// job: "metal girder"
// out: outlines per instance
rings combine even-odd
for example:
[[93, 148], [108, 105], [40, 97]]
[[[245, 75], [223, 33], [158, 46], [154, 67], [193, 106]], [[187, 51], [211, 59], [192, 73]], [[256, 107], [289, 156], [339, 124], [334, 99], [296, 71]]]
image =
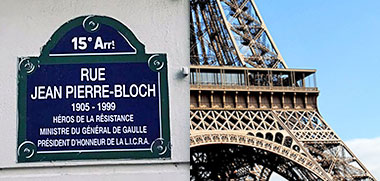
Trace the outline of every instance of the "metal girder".
[[190, 24], [192, 36], [191, 57], [191, 63], [198, 65], [212, 65], [219, 66], [223, 65], [264, 68], [288, 68], [270, 35], [262, 18], [258, 11], [254, 2], [250, 0], [191, 0], [191, 19]]

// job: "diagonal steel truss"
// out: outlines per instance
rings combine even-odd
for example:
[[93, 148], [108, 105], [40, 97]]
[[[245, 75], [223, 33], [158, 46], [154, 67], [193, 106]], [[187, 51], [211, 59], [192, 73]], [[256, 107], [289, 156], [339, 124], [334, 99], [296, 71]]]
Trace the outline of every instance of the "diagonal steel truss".
[[251, 0], [193, 0], [191, 3], [191, 21], [190, 25], [191, 31], [191, 63], [202, 65], [225, 65], [270, 68], [285, 68], [287, 67], [279, 51], [273, 41], [267, 29], [265, 24], [256, 8], [256, 4]]
[[[273, 107], [273, 92], [269, 96], [267, 100], [272, 103], [267, 106], [246, 107], [242, 106], [213, 106], [214, 89], [208, 92], [203, 90], [209, 89], [209, 85], [199, 85], [190, 91], [199, 107], [192, 107], [190, 111], [191, 149], [191, 180], [198, 180], [268, 180], [273, 172], [277, 173], [290, 180], [376, 180], [360, 161], [338, 136], [322, 117], [319, 112], [316, 105], [312, 106]], [[254, 68], [269, 70], [288, 69], [281, 55], [273, 41], [253, 0], [191, 0], [191, 16], [190, 21], [191, 37], [191, 54], [190, 60], [192, 65], [215, 66], [222, 68], [226, 66]], [[236, 91], [235, 100], [236, 105], [240, 91], [259, 92], [259, 104], [261, 104], [262, 90], [268, 90], [278, 92], [285, 91], [280, 102], [284, 105], [293, 100], [295, 106], [301, 87], [293, 84], [298, 89], [294, 89], [294, 100], [289, 94], [289, 88], [267, 88], [261, 86], [259, 91], [251, 87], [246, 90], [238, 86], [224, 90], [223, 86], [218, 86], [222, 102], [226, 99], [226, 91]], [[212, 98], [206, 99], [207, 104], [200, 98], [209, 96]], [[307, 104], [308, 94], [306, 92], [304, 104]], [[244, 103], [249, 104], [249, 97]]]

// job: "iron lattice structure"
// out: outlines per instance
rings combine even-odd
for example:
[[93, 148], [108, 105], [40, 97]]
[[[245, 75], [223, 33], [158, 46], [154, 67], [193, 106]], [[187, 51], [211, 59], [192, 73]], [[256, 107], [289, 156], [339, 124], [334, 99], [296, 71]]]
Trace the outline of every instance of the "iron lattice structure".
[[376, 180], [349, 148], [344, 143], [322, 117], [318, 111], [317, 102], [319, 91], [315, 83], [315, 69], [291, 69], [287, 67], [279, 51], [273, 41], [253, 0], [191, 0], [191, 75], [190, 135], [191, 143], [191, 180], [268, 180], [274, 171], [289, 180]]

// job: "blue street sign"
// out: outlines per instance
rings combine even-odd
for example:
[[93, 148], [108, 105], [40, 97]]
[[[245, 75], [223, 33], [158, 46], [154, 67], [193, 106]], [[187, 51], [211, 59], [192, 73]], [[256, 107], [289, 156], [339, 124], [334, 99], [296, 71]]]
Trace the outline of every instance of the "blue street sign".
[[127, 27], [112, 18], [96, 16], [88, 16], [74, 19], [64, 25], [55, 32], [51, 39], [43, 49], [40, 57], [19, 58], [18, 92], [19, 128], [17, 155], [20, 162], [82, 159], [119, 158], [131, 159], [138, 158], [170, 158], [170, 143], [167, 68], [166, 54], [145, 54], [144, 47]]

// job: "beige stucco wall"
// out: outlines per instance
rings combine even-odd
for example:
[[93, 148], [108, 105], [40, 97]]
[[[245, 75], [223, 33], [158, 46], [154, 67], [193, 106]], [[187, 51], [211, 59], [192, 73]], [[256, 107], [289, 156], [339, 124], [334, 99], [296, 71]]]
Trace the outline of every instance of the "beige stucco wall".
[[[189, 0], [67, 0], [63, 1], [49, 0], [2, 0], [0, 7], [0, 120], [0, 180], [102, 180], [189, 180], [189, 90], [188, 77], [184, 77], [181, 73], [181, 67], [189, 67], [189, 30], [188, 26], [189, 16]], [[90, 14], [103, 15], [115, 18], [128, 26], [145, 46], [147, 53], [164, 53], [168, 54], [170, 111], [172, 150], [172, 160], [125, 160], [121, 159], [111, 160], [65, 161], [29, 163], [16, 163], [17, 115], [17, 57], [38, 56], [41, 48], [48, 40], [55, 30], [67, 21], [76, 17]]]

